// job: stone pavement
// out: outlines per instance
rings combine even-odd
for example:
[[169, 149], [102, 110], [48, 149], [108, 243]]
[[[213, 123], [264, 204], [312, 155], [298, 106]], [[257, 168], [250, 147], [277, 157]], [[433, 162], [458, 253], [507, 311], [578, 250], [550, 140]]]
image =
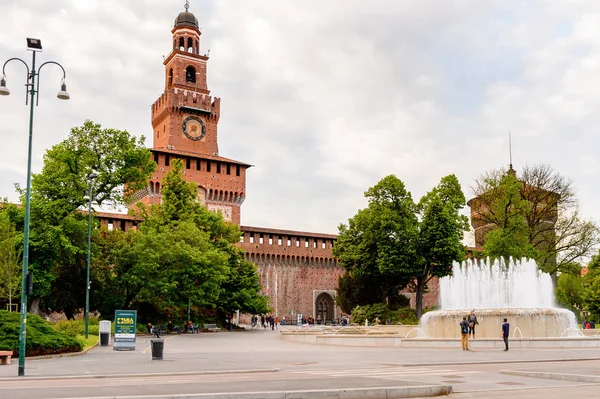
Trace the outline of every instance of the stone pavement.
[[[583, 381], [554, 380], [535, 378], [521, 374], [498, 374], [499, 368], [511, 372], [554, 372], [553, 378], [560, 378], [561, 373], [599, 377], [600, 349], [538, 350], [517, 350], [511, 351], [485, 350], [464, 352], [458, 349], [406, 349], [317, 346], [279, 340], [277, 332], [266, 330], [250, 331], [209, 333], [190, 335], [166, 335], [163, 361], [151, 361], [150, 337], [138, 337], [136, 351], [113, 351], [111, 347], [98, 347], [84, 355], [26, 360], [25, 377], [17, 377], [17, 361], [9, 366], [0, 366], [0, 396], [4, 399], [19, 399], [31, 397], [65, 397], [146, 395], [155, 394], [209, 394], [216, 398], [225, 392], [247, 395], [253, 392], [263, 398], [266, 390], [278, 395], [269, 397], [293, 397], [292, 393], [303, 391], [301, 397], [384, 397], [393, 397], [386, 389], [402, 388], [404, 393], [416, 387], [422, 387], [405, 397], [424, 397], [424, 392], [441, 393], [451, 385], [461, 394], [490, 388], [513, 389], [534, 386], [538, 388], [563, 386], [578, 387]], [[38, 396], [41, 387], [48, 396]]]

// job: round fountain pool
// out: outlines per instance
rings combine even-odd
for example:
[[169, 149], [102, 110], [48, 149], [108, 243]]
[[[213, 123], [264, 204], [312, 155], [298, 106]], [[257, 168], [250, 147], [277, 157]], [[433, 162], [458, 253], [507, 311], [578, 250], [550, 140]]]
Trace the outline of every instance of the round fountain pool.
[[[495, 308], [491, 309], [475, 309], [479, 324], [475, 328], [476, 338], [501, 338], [501, 326], [505, 317], [510, 324], [510, 336], [516, 338], [559, 337], [567, 335], [579, 336], [578, 330], [572, 327], [577, 325], [574, 314], [568, 310], [557, 308]], [[464, 316], [468, 316], [471, 309], [467, 310], [445, 310], [428, 312], [422, 317], [421, 324], [427, 338], [460, 338], [459, 324]]]
[[489, 264], [482, 261], [454, 264], [452, 275], [440, 279], [440, 294], [442, 310], [426, 313], [421, 320], [422, 327], [428, 338], [460, 338], [459, 322], [473, 310], [477, 316], [476, 337], [483, 338], [497, 338], [501, 336], [501, 326], [505, 317], [510, 324], [510, 336], [518, 338], [551, 337], [559, 337], [577, 334], [577, 322], [575, 316], [571, 311], [555, 307], [552, 282], [549, 275], [538, 270], [535, 261], [530, 260], [510, 261], [506, 264], [497, 260]]

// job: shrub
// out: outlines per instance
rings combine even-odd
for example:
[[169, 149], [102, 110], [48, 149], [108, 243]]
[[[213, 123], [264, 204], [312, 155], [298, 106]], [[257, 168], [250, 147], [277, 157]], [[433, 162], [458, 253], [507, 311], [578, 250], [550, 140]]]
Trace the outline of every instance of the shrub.
[[375, 317], [379, 317], [381, 324], [386, 324], [391, 318], [391, 324], [396, 324], [398, 323], [414, 325], [418, 323], [414, 309], [409, 307], [397, 308], [391, 308], [387, 305], [383, 303], [377, 303], [375, 304], [355, 307], [352, 312], [351, 319], [352, 323], [364, 325], [365, 319], [368, 319], [371, 325], [374, 324]]
[[[76, 320], [62, 320], [53, 324], [53, 326], [56, 330], [64, 333], [70, 336], [74, 337], [78, 335], [85, 335], [85, 319], [78, 319]], [[89, 318], [88, 329], [88, 335], [99, 335], [99, 322], [98, 318]]]
[[[37, 315], [27, 314], [27, 327], [26, 356], [33, 356], [82, 351], [82, 345], [77, 339], [55, 329], [47, 322]], [[0, 310], [0, 350], [8, 350], [14, 352], [13, 356], [18, 356], [19, 346], [20, 322], [20, 314], [15, 312], [9, 312]]]

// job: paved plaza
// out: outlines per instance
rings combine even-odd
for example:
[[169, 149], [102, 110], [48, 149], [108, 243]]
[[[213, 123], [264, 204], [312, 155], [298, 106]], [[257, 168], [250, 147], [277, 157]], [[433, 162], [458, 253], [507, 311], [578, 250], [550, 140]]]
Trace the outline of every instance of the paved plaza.
[[490, 350], [461, 351], [458, 340], [456, 349], [411, 349], [347, 347], [301, 344], [280, 339], [278, 332], [269, 330], [244, 331], [175, 335], [167, 335], [164, 341], [164, 360], [151, 361], [150, 336], [138, 337], [136, 351], [116, 352], [110, 347], [96, 347], [86, 354], [40, 359], [26, 359], [26, 377], [17, 377], [17, 361], [8, 366], [0, 366], [0, 399], [50, 398], [88, 398], [136, 396], [140, 397], [190, 395], [201, 397], [289, 397], [325, 397], [329, 398], [372, 397], [417, 397], [442, 392], [444, 387], [452, 387], [451, 398], [522, 397], [566, 397], [578, 392], [587, 397], [600, 388], [600, 349], [549, 349], [500, 351]]

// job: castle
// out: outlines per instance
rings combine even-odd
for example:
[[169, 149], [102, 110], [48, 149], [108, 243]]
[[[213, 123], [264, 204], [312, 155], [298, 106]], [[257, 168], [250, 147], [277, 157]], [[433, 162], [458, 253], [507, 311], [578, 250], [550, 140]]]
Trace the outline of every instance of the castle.
[[[148, 204], [157, 204], [161, 202], [161, 181], [169, 170], [172, 159], [182, 159], [185, 179], [197, 184], [199, 200], [211, 211], [220, 212], [227, 221], [240, 225], [241, 207], [246, 197], [246, 173], [252, 168], [250, 164], [220, 156], [218, 148], [218, 124], [220, 116], [220, 98], [211, 96], [207, 81], [208, 56], [200, 53], [200, 32], [197, 18], [190, 12], [186, 3], [185, 11], [180, 13], [175, 20], [172, 32], [172, 52], [164, 59], [165, 73], [165, 90], [151, 107], [151, 118], [153, 131], [153, 145], [150, 149], [157, 168], [145, 189], [135, 193], [133, 199]], [[323, 321], [341, 318], [341, 311], [334, 303], [338, 279], [343, 273], [332, 254], [336, 235], [248, 226], [241, 225], [242, 234], [240, 245], [244, 250], [246, 258], [258, 266], [262, 293], [269, 296], [270, 305], [279, 319], [295, 320], [302, 315], [320, 316]], [[127, 215], [101, 212], [97, 214], [102, 224], [111, 229], [116, 228], [126, 230], [137, 226], [138, 220]], [[424, 306], [437, 305], [437, 281], [433, 281], [424, 299]]]

